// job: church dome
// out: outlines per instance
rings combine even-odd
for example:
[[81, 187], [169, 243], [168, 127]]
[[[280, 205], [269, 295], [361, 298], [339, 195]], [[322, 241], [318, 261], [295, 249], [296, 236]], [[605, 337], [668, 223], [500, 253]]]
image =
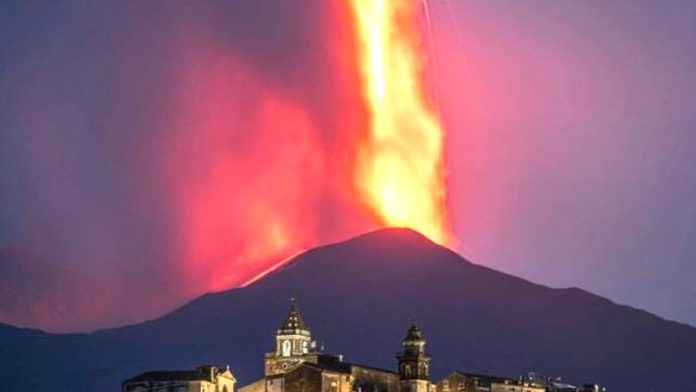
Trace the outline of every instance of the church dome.
[[288, 314], [285, 320], [279, 329], [279, 333], [294, 334], [298, 331], [309, 331], [309, 327], [301, 315], [296, 301], [293, 297], [291, 304]]
[[406, 336], [403, 340], [405, 342], [410, 342], [423, 341], [425, 340], [422, 334], [422, 333], [414, 323], [409, 329]]

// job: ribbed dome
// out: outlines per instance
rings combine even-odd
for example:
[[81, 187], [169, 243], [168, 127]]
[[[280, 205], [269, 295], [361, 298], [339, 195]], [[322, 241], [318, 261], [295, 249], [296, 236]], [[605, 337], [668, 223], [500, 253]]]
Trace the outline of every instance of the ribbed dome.
[[414, 323], [409, 329], [406, 336], [403, 340], [404, 342], [417, 341], [422, 341], [426, 340], [423, 337], [422, 333]]
[[293, 297], [292, 300], [291, 305], [286, 319], [282, 325], [279, 332], [288, 333], [293, 333], [298, 330], [308, 331], [309, 327], [302, 317], [299, 311], [296, 300]]

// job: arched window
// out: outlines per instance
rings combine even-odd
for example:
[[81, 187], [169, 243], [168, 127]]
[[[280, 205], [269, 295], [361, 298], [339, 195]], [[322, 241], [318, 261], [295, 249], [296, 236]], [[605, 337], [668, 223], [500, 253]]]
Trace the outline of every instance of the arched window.
[[291, 350], [291, 342], [288, 340], [284, 340], [282, 343], [282, 348], [281, 352], [282, 356], [286, 357], [290, 356]]

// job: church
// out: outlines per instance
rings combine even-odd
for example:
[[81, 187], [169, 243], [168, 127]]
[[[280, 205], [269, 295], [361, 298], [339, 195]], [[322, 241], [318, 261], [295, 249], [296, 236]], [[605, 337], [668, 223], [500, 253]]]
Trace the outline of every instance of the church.
[[[342, 355], [329, 354], [317, 349], [308, 324], [300, 313], [297, 302], [293, 299], [286, 318], [276, 333], [274, 351], [264, 354], [264, 378], [237, 389], [237, 392], [598, 392], [604, 390], [594, 384], [587, 384], [579, 387], [561, 383], [556, 379], [539, 377], [531, 373], [528, 377], [512, 378], [482, 375], [456, 371], [436, 383], [430, 381], [430, 358], [425, 351], [426, 341], [422, 333], [415, 324], [411, 325], [402, 341], [402, 349], [397, 356], [397, 372], [344, 361]], [[224, 370], [209, 366], [204, 366], [192, 371], [149, 372], [125, 381], [122, 386], [123, 392], [233, 392], [236, 379], [228, 367]]]
[[426, 340], [422, 333], [415, 324], [411, 325], [402, 341], [402, 349], [397, 356], [397, 372], [344, 361], [342, 355], [328, 354], [316, 349], [309, 326], [300, 313], [297, 303], [293, 299], [286, 319], [277, 331], [274, 352], [265, 353], [264, 361], [265, 369], [263, 378], [239, 389], [239, 392], [599, 392], [605, 390], [594, 384], [587, 384], [580, 386], [560, 383], [557, 379], [540, 377], [532, 373], [526, 377], [513, 378], [492, 376], [456, 371], [436, 383], [430, 381], [430, 358], [425, 352]]
[[403, 350], [398, 356], [398, 372], [345, 362], [341, 355], [328, 354], [317, 350], [308, 325], [300, 313], [297, 303], [293, 299], [288, 315], [276, 334], [275, 352], [265, 353], [265, 377], [247, 386], [240, 388], [238, 392], [306, 392], [310, 391], [327, 392], [435, 392], [434, 387], [429, 378], [429, 358], [425, 352], [426, 340], [415, 324], [411, 326], [402, 342]]

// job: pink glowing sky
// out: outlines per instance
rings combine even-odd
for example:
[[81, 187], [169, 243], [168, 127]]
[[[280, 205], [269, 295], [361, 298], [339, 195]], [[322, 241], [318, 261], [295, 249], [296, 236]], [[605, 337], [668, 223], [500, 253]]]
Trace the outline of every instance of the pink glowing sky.
[[[0, 298], [0, 320], [64, 330], [90, 329], [153, 317], [205, 290], [244, 280], [301, 248], [351, 236], [378, 226], [353, 196], [349, 171], [357, 129], [364, 125], [346, 50], [342, 49], [348, 34], [330, 1], [242, 1], [231, 4], [111, 3], [71, 2], [39, 6], [22, 2], [0, 6], [0, 86], [0, 246], [20, 265], [40, 265], [53, 276], [79, 277], [85, 291], [101, 293], [85, 305], [84, 295], [59, 286], [52, 291], [26, 270]], [[447, 129], [448, 208], [461, 253], [472, 261], [553, 286], [577, 286], [672, 319], [696, 324], [696, 264], [696, 111], [696, 7], [683, 2], [619, 1], [609, 2], [480, 1], [430, 0], [432, 45], [428, 50], [431, 80]], [[18, 317], [18, 293], [39, 284], [54, 302], [67, 296], [74, 323], [41, 322], [41, 311]]]

